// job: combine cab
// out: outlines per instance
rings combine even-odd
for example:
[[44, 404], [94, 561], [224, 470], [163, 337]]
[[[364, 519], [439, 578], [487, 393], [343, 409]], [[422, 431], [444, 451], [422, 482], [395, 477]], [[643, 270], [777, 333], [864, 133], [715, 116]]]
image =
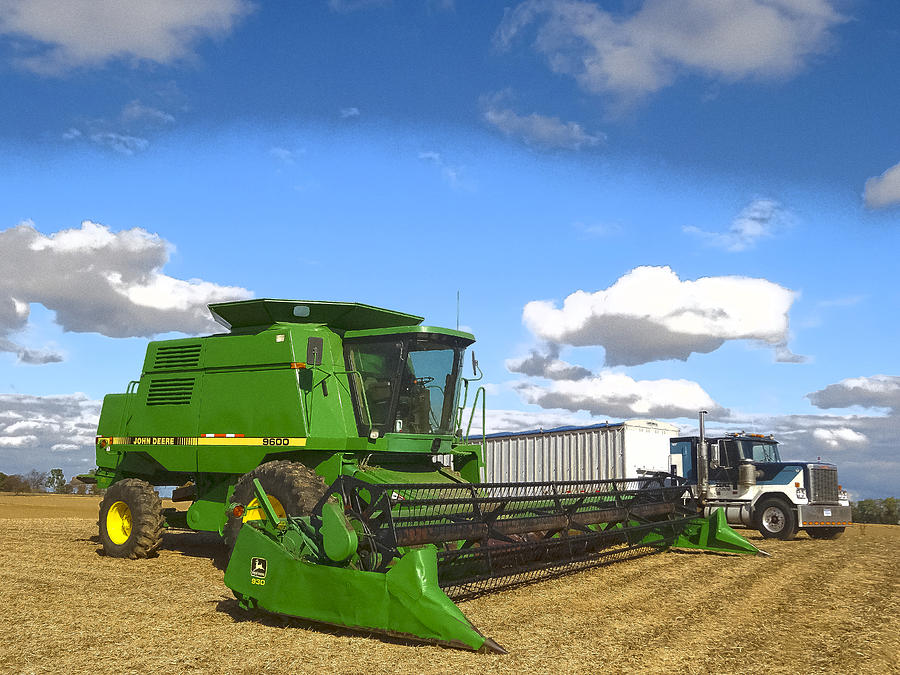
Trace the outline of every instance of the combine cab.
[[[677, 546], [728, 552], [757, 552], [726, 525], [720, 511], [700, 519], [689, 490], [674, 476], [654, 475], [622, 480], [528, 483], [479, 483], [483, 447], [462, 434], [462, 414], [471, 379], [462, 377], [464, 350], [475, 340], [469, 333], [420, 325], [422, 318], [359, 304], [269, 300], [210, 305], [213, 316], [230, 330], [228, 334], [150, 343], [140, 380], [104, 400], [97, 440], [97, 483], [108, 490], [100, 508], [100, 538], [107, 555], [133, 558], [151, 556], [160, 546], [164, 526], [220, 532], [232, 554], [224, 578], [243, 606], [476, 650], [504, 651], [473, 627], [452, 600]], [[192, 502], [187, 511], [163, 510], [154, 486], [177, 485], [173, 499]]]

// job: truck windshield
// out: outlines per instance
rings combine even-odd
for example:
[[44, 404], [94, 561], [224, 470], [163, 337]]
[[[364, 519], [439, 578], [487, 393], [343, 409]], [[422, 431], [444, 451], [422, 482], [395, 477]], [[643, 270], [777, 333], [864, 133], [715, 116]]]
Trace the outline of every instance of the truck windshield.
[[362, 338], [345, 344], [345, 354], [348, 368], [355, 375], [351, 378], [360, 435], [367, 435], [374, 429], [380, 434], [393, 433], [448, 435], [453, 433], [457, 386], [463, 352], [468, 341], [451, 336], [424, 333], [405, 336], [391, 336], [387, 338]]
[[742, 441], [744, 458], [762, 462], [781, 462], [780, 457], [776, 443], [763, 443], [752, 441]]

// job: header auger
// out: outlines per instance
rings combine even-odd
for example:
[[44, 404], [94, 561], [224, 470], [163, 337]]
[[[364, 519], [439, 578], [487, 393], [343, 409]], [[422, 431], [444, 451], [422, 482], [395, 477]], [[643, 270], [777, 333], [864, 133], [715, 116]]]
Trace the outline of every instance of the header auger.
[[[101, 541], [108, 556], [144, 557], [159, 549], [162, 517], [167, 526], [220, 532], [231, 554], [224, 578], [242, 605], [317, 621], [469, 649], [500, 652], [504, 649], [473, 627], [453, 601], [675, 546], [754, 554], [757, 550], [728, 527], [719, 512], [703, 520], [681, 478], [653, 473], [632, 479], [535, 483], [481, 483], [482, 447], [460, 431], [470, 380], [462, 377], [464, 350], [475, 340], [469, 333], [420, 325], [422, 318], [358, 304], [273, 300], [254, 300], [209, 306], [216, 318], [230, 329], [229, 334], [150, 343], [140, 381], [105, 399], [98, 432], [96, 481], [109, 489], [100, 512]], [[179, 485], [172, 498], [192, 503], [186, 513], [161, 509], [152, 486]]]

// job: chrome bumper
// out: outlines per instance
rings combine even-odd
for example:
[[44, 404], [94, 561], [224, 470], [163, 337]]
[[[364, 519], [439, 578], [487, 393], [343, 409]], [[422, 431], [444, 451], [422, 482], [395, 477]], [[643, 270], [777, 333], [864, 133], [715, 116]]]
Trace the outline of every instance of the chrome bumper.
[[798, 526], [802, 528], [813, 527], [842, 527], [852, 524], [851, 506], [844, 506], [798, 505]]

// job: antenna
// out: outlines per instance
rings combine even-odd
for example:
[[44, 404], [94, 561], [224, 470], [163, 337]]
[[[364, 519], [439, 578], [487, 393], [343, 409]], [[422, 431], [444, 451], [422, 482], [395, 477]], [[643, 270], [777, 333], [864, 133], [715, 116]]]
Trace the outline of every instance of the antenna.
[[460, 304], [460, 292], [461, 291], [457, 290], [457, 302], [456, 325], [456, 330], [459, 330], [459, 326]]

